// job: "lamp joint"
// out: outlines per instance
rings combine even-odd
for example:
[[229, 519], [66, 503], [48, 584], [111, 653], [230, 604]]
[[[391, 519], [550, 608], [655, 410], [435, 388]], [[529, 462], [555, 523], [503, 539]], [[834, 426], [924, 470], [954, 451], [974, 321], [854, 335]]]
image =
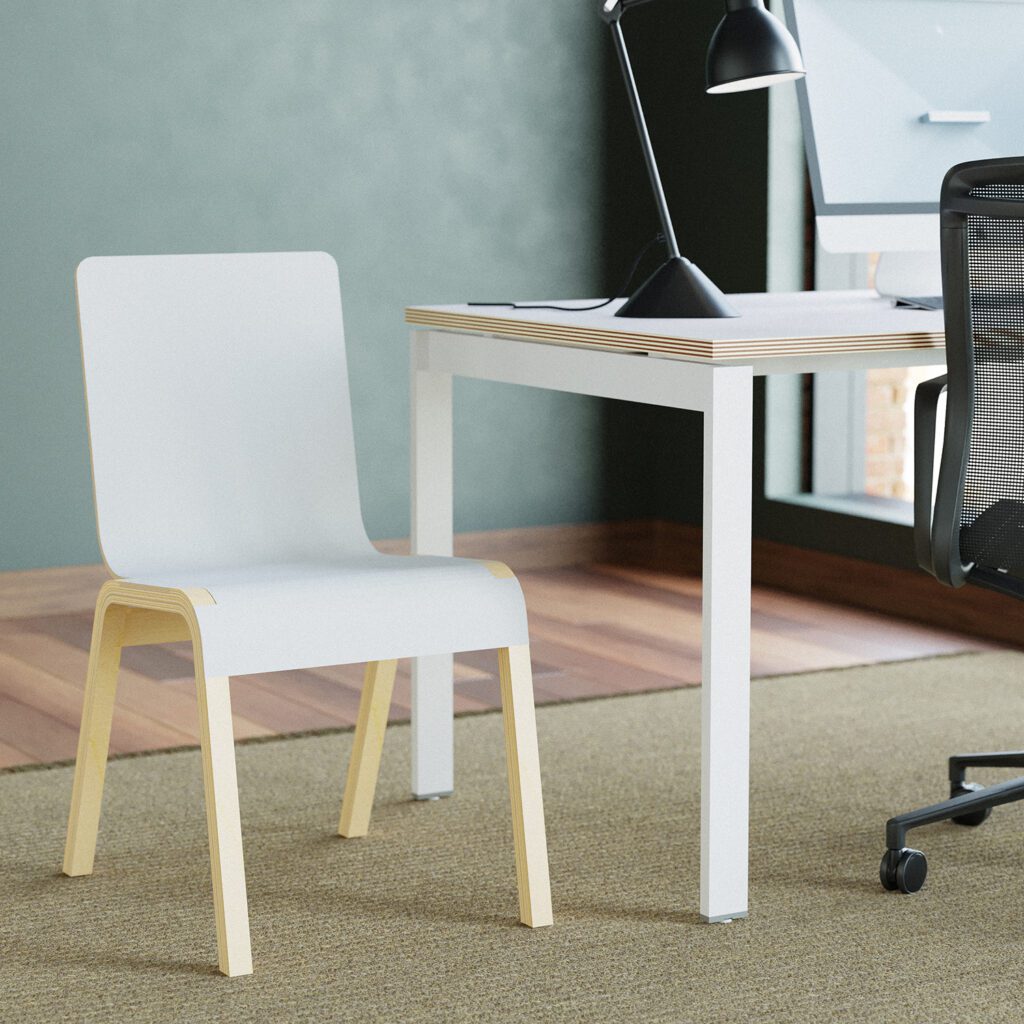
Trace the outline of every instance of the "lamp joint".
[[607, 24], [616, 24], [628, 10], [632, 8], [652, 1], [650, 0], [602, 0], [600, 14], [602, 18]]

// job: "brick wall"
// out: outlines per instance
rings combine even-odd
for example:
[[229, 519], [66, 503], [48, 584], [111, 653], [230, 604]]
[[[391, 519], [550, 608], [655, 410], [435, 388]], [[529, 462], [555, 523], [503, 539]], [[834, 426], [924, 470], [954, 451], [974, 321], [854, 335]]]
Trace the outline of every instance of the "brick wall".
[[911, 457], [910, 429], [905, 411], [908, 398], [909, 374], [905, 368], [871, 370], [867, 375], [866, 398], [866, 418], [865, 491], [871, 495], [909, 500], [911, 496], [907, 491], [904, 479], [906, 466], [905, 460]]
[[866, 388], [865, 457], [865, 490], [868, 494], [911, 501], [913, 486], [913, 409], [914, 395], [918, 384], [945, 372], [944, 364], [906, 368], [881, 369], [868, 371]]

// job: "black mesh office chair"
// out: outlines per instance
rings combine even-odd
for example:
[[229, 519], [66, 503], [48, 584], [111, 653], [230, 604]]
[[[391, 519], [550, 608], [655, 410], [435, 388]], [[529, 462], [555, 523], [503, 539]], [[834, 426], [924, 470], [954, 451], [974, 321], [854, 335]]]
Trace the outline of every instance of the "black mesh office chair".
[[[915, 545], [917, 562], [944, 584], [955, 587], [969, 583], [1024, 599], [1024, 157], [963, 163], [949, 170], [943, 182], [940, 207], [947, 374], [918, 386], [915, 399]], [[949, 758], [950, 799], [888, 820], [880, 877], [885, 889], [914, 893], [923, 886], [927, 870], [925, 855], [904, 845], [908, 829], [948, 819], [965, 826], [980, 826], [996, 805], [1024, 799], [1024, 777], [986, 787], [965, 781], [966, 768], [978, 766], [1024, 767], [1024, 751], [957, 755]], [[945, 429], [933, 508], [933, 463], [937, 406], [943, 390], [946, 394]]]

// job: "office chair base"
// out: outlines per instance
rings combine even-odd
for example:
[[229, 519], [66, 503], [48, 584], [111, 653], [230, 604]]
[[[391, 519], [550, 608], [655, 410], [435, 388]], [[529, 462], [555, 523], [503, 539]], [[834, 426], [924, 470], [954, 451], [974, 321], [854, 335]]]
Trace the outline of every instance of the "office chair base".
[[927, 863], [922, 852], [906, 847], [906, 836], [909, 829], [948, 820], [962, 826], [977, 827], [988, 818], [993, 807], [1006, 803], [1024, 800], [1024, 777], [989, 786], [965, 781], [967, 767], [1024, 767], [1024, 751], [1007, 752], [957, 755], [949, 758], [950, 799], [891, 818], [886, 825], [886, 850], [880, 866], [880, 882], [888, 891], [917, 892], [922, 886], [927, 873]]
[[919, 891], [922, 887], [927, 875], [927, 860], [922, 852], [911, 848], [888, 849], [881, 860], [879, 873], [882, 886], [889, 891], [900, 891], [907, 894]]
[[[978, 827], [990, 817], [992, 810], [991, 806], [986, 806], [974, 812], [958, 815], [951, 818], [954, 823], [967, 827]], [[967, 793], [983, 791], [985, 787], [978, 783], [962, 782], [953, 782], [951, 786], [950, 799], [954, 799]]]

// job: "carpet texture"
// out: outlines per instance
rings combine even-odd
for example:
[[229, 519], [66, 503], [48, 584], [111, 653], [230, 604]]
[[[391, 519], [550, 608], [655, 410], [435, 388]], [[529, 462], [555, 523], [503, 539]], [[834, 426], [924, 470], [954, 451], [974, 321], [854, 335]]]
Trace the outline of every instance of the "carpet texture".
[[539, 712], [556, 924], [536, 932], [518, 926], [500, 718], [490, 713], [457, 721], [457, 793], [449, 800], [424, 804], [407, 801], [408, 728], [390, 729], [370, 838], [346, 841], [334, 836], [350, 733], [240, 745], [238, 756], [256, 974], [232, 981], [217, 975], [199, 755], [191, 750], [111, 763], [95, 875], [72, 880], [58, 875], [72, 771], [58, 768], [0, 775], [0, 1019], [6, 1022], [384, 1021], [388, 1022], [581, 1021], [666, 1022], [984, 1022], [1024, 1020], [1021, 807], [1002, 807], [977, 831], [941, 824], [913, 834], [931, 866], [926, 888], [913, 898], [882, 892], [876, 877], [889, 814], [945, 796], [945, 756], [959, 750], [1024, 746], [1024, 655], [998, 652], [758, 681], [753, 686], [751, 917], [728, 925], [706, 926], [697, 917], [699, 797], [699, 691], [687, 690], [546, 707]]

